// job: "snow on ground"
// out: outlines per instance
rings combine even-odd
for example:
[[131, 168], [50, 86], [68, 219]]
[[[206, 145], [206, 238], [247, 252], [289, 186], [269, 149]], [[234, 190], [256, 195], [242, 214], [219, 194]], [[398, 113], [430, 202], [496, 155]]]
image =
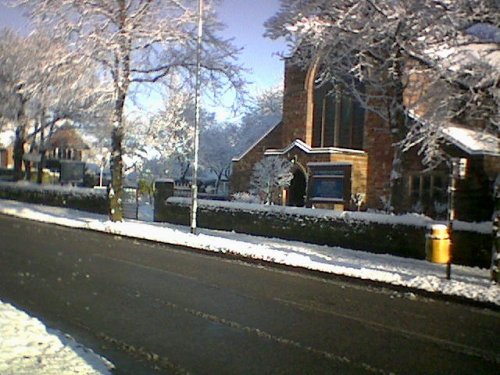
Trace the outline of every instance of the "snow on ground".
[[77, 374], [83, 375], [98, 374], [110, 374], [113, 367], [111, 363], [75, 342], [72, 338], [57, 331], [48, 329], [38, 320], [17, 309], [11, 305], [0, 301], [0, 374], [7, 375], [23, 375], [62, 374], [66, 375]]
[[[489, 270], [453, 265], [452, 270], [452, 280], [445, 280], [445, 266], [414, 259], [402, 258], [389, 255], [374, 254], [336, 247], [330, 247], [228, 232], [201, 229], [197, 235], [191, 234], [188, 227], [180, 226], [164, 223], [154, 223], [129, 220], [119, 223], [112, 223], [106, 216], [69, 209], [30, 204], [14, 201], [0, 200], [0, 213], [43, 222], [116, 234], [131, 237], [190, 247], [215, 252], [236, 254], [247, 257], [292, 266], [363, 279], [371, 280], [448, 295], [459, 296], [474, 300], [493, 303], [500, 306], [500, 288], [489, 281]], [[143, 216], [151, 217], [143, 212]]]

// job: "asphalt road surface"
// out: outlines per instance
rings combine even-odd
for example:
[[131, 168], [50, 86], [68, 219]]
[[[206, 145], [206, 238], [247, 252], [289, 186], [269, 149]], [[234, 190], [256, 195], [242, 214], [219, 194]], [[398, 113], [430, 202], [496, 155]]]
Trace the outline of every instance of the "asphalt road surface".
[[257, 265], [167, 246], [98, 233], [42, 224], [0, 215], [0, 298], [30, 312], [52, 327], [61, 329], [108, 358], [117, 366], [116, 374], [476, 374], [498, 374], [500, 366], [499, 311], [475, 306], [428, 298], [334, 278], [325, 279], [314, 275]]

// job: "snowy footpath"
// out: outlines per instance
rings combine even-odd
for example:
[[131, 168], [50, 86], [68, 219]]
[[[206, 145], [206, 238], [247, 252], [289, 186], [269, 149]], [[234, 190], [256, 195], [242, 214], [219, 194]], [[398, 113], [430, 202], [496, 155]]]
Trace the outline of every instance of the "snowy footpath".
[[110, 374], [113, 367], [111, 363], [75, 342], [72, 338], [65, 335], [58, 331], [48, 329], [38, 320], [15, 308], [11, 305], [0, 301], [0, 375], [39, 375], [43, 374], [64, 375], [77, 374], [81, 375], [100, 374]]
[[[197, 235], [190, 234], [189, 228], [168, 224], [129, 220], [119, 223], [110, 222], [106, 216], [69, 209], [30, 204], [0, 199], [0, 213], [27, 219], [70, 227], [98, 231], [170, 244], [181, 245], [212, 252], [225, 253], [333, 274], [380, 282], [446, 295], [463, 297], [467, 299], [500, 305], [500, 287], [489, 282], [489, 270], [459, 266], [452, 266], [452, 280], [445, 280], [445, 266], [418, 260], [375, 254], [335, 247], [330, 247], [247, 235], [235, 233], [201, 229]], [[26, 352], [37, 349], [60, 353], [65, 358], [63, 349], [69, 345], [55, 338], [39, 339], [38, 333], [32, 333], [31, 328], [35, 323], [24, 315], [23, 319], [28, 319], [26, 327], [16, 328], [17, 312], [9, 305], [0, 305], [1, 313], [0, 374], [13, 373], [4, 367], [13, 361], [23, 361]], [[111, 365], [104, 360], [87, 368], [82, 364], [75, 364], [76, 372], [64, 371], [33, 371], [29, 366], [42, 358], [34, 354], [28, 354], [25, 364], [19, 364], [15, 372], [28, 374], [77, 373], [83, 374], [106, 373]], [[53, 359], [54, 363], [60, 362], [62, 366], [69, 363], [69, 359]], [[89, 352], [81, 347], [82, 358], [89, 357]], [[79, 346], [75, 343], [68, 348], [73, 349]], [[12, 323], [7, 322], [8, 318], [12, 316]], [[25, 372], [23, 366], [30, 370]]]

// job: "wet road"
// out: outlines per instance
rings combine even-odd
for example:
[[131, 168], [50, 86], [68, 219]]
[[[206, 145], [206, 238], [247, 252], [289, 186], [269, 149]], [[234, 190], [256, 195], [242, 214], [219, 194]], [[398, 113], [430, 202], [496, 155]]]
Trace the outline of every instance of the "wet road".
[[29, 311], [51, 326], [61, 329], [112, 361], [120, 374], [162, 373], [171, 374], [497, 374], [500, 362], [499, 330], [500, 312], [492, 310], [416, 296], [331, 278], [327, 280], [307, 274], [280, 270], [161, 245], [109, 235], [42, 224], [0, 215], [0, 298]]

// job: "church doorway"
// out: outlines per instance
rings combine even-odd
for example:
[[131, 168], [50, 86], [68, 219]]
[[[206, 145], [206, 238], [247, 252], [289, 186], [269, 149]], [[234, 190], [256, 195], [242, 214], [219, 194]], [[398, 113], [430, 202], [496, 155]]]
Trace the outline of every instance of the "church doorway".
[[305, 205], [306, 185], [306, 178], [305, 174], [300, 167], [296, 167], [293, 172], [293, 178], [291, 181], [289, 188], [289, 193], [288, 206], [294, 206], [301, 207]]

